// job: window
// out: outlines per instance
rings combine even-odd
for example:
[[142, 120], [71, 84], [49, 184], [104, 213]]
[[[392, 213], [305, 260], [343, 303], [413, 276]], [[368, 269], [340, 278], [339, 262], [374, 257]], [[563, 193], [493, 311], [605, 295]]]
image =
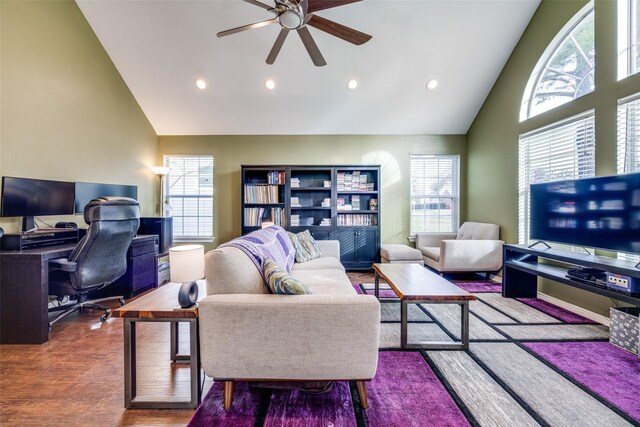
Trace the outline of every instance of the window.
[[640, 0], [618, 0], [618, 80], [623, 79], [640, 71]]
[[519, 144], [519, 243], [524, 244], [530, 244], [529, 229], [530, 200], [529, 187], [532, 184], [591, 177], [595, 176], [595, 135], [594, 114], [593, 110], [588, 112], [548, 126], [521, 136]]
[[213, 172], [214, 162], [212, 156], [179, 156], [169, 155], [164, 157], [164, 165], [170, 168], [165, 183], [165, 201], [168, 200], [173, 218], [173, 236], [176, 241], [213, 241]]
[[447, 155], [410, 155], [410, 232], [412, 236], [419, 232], [457, 232], [459, 224], [459, 156]]
[[[630, 97], [618, 101], [617, 124], [617, 170], [619, 174], [640, 172], [640, 92]], [[619, 253], [617, 258], [629, 260], [640, 261], [640, 256], [631, 254]]]
[[520, 119], [522, 121], [564, 104], [593, 91], [595, 87], [594, 73], [595, 59], [594, 28], [594, 19], [593, 2], [590, 2], [568, 22], [549, 45], [540, 59], [529, 79], [523, 97]]

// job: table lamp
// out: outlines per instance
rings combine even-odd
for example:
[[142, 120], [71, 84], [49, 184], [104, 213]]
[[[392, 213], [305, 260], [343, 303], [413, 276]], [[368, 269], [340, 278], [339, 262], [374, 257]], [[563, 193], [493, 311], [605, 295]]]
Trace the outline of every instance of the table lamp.
[[204, 247], [201, 245], [185, 245], [173, 247], [169, 249], [170, 278], [172, 282], [182, 283], [178, 295], [178, 301], [181, 308], [187, 308], [192, 306], [196, 303], [198, 295], [198, 287], [196, 281], [204, 277]]

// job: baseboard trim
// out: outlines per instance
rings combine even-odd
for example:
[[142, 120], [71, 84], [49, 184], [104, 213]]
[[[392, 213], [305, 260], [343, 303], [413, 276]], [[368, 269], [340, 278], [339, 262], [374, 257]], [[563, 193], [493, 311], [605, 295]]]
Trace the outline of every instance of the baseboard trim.
[[557, 298], [551, 296], [540, 292], [538, 292], [538, 298], [548, 302], [572, 312], [599, 323], [604, 325], [608, 327], [610, 326], [610, 319], [602, 315], [593, 312], [586, 309]]

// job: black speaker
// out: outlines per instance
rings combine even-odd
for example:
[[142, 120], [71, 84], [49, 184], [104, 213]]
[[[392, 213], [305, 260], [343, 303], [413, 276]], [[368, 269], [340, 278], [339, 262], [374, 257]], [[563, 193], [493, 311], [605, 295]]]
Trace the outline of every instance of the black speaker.
[[78, 227], [76, 223], [74, 222], [59, 222], [55, 224], [55, 228], [60, 228], [77, 229]]
[[159, 239], [159, 253], [163, 253], [168, 252], [169, 248], [173, 245], [173, 236], [172, 217], [142, 217], [140, 220], [140, 226], [138, 230], [138, 234], [149, 235], [158, 235]]

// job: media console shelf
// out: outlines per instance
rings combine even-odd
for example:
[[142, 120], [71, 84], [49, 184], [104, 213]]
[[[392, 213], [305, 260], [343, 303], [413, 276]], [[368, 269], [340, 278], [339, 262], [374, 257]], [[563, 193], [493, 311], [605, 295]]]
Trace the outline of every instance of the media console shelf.
[[[503, 297], [512, 298], [537, 298], [537, 277], [542, 277], [550, 280], [598, 294], [640, 307], [640, 296], [635, 296], [585, 283], [567, 278], [566, 274], [569, 267], [556, 265], [560, 263], [581, 267], [596, 268], [607, 272], [620, 274], [640, 279], [640, 269], [635, 268], [635, 262], [620, 260], [609, 257], [604, 257], [561, 250], [544, 248], [529, 248], [523, 245], [503, 245]], [[541, 262], [543, 260], [549, 261], [554, 264]]]

